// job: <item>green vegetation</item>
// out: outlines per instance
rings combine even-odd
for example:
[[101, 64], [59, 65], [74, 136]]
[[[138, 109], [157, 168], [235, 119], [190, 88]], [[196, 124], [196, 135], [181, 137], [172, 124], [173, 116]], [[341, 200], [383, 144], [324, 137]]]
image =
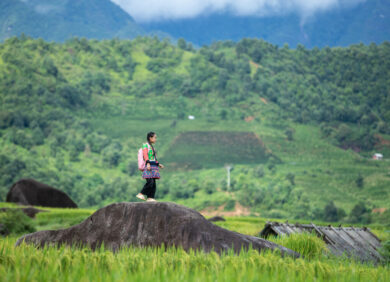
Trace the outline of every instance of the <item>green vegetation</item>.
[[228, 254], [219, 257], [216, 253], [206, 254], [199, 252], [187, 253], [180, 249], [148, 248], [126, 248], [119, 251], [115, 254], [102, 248], [94, 252], [88, 249], [80, 249], [63, 247], [59, 248], [50, 247], [37, 250], [32, 246], [24, 245], [14, 248], [15, 239], [0, 240], [0, 255], [1, 259], [0, 272], [3, 281], [29, 281], [33, 280], [46, 281], [56, 280], [61, 281], [87, 280], [92, 281], [108, 281], [117, 280], [148, 281], [164, 280], [175, 281], [183, 280], [188, 281], [245, 281], [254, 280], [277, 281], [285, 280], [294, 281], [362, 281], [387, 281], [390, 277], [390, 271], [388, 267], [380, 266], [376, 267], [347, 261], [324, 259], [307, 260], [299, 259], [281, 258], [279, 254], [267, 253], [260, 254], [255, 251], [242, 252], [240, 255]]
[[165, 153], [166, 157], [163, 159], [169, 163], [176, 163], [179, 168], [185, 166], [193, 168], [221, 167], [227, 163], [243, 164], [258, 163], [266, 163], [270, 154], [266, 149], [263, 143], [256, 135], [251, 132], [201, 131], [195, 131], [193, 132], [185, 132], [176, 137], [169, 149]]
[[[0, 45], [0, 200], [4, 201], [9, 187], [22, 177], [30, 177], [65, 191], [80, 207], [100, 207], [116, 201], [132, 201], [143, 184], [136, 166], [137, 152], [149, 130], [158, 134], [157, 153], [160, 161], [167, 167], [158, 183], [157, 194], [158, 199], [174, 201], [199, 210], [209, 207], [218, 207], [235, 201], [264, 217], [368, 223], [390, 225], [388, 212], [371, 214], [373, 208], [389, 208], [389, 167], [386, 156], [390, 154], [389, 99], [390, 44], [353, 45], [347, 48], [329, 48], [308, 50], [301, 46], [294, 51], [286, 47], [280, 48], [260, 40], [243, 40], [238, 43], [220, 41], [196, 50], [181, 41], [178, 48], [166, 40], [139, 37], [132, 41], [115, 39], [102, 41], [75, 38], [61, 44], [23, 37], [9, 39]], [[235, 141], [237, 136], [255, 142], [255, 151], [240, 151]], [[232, 162], [231, 185], [227, 188], [225, 162]], [[368, 158], [377, 150], [385, 155], [384, 161], [373, 161]], [[203, 136], [217, 136], [216, 141], [201, 143]], [[187, 120], [187, 115], [194, 115], [196, 120]]]
[[0, 235], [16, 234], [31, 233], [36, 231], [33, 223], [31, 219], [20, 210], [12, 209], [4, 211], [0, 211]]
[[[145, 281], [166, 280], [175, 281], [179, 280], [194, 281], [249, 281], [254, 280], [277, 281], [283, 280], [298, 281], [384, 281], [390, 280], [390, 270], [388, 264], [379, 265], [363, 264], [345, 257], [339, 258], [332, 256], [327, 250], [323, 241], [311, 234], [296, 234], [292, 236], [269, 239], [305, 255], [304, 259], [281, 258], [279, 253], [267, 252], [259, 253], [253, 250], [243, 251], [239, 256], [230, 252], [219, 257], [216, 253], [191, 252], [187, 253], [180, 248], [142, 248], [132, 247], [124, 248], [114, 253], [102, 247], [94, 251], [88, 248], [66, 247], [46, 247], [38, 249], [31, 245], [14, 246], [17, 237], [12, 236], [0, 238], [0, 276], [3, 281], [29, 281], [33, 280], [46, 281], [56, 280], [61, 281], [92, 280], [103, 281], [120, 280]], [[38, 230], [65, 228], [77, 223], [77, 217], [81, 220], [90, 215], [94, 210], [71, 209], [39, 208], [49, 211], [37, 214], [33, 221]], [[257, 235], [264, 226], [266, 219], [255, 217], [227, 217], [225, 222], [220, 222], [216, 224], [228, 229], [250, 235]], [[382, 239], [389, 239], [389, 233], [383, 233], [380, 229], [372, 229]], [[16, 205], [1, 203], [0, 206], [15, 207]]]

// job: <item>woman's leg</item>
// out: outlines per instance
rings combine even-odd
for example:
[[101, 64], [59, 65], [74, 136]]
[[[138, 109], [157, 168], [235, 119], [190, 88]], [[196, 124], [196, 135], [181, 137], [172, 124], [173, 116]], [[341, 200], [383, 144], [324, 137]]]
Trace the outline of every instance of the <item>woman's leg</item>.
[[151, 187], [150, 194], [151, 195], [147, 197], [150, 198], [155, 198], [156, 186], [156, 179], [153, 178], [152, 180], [153, 180]]
[[[141, 194], [146, 195], [148, 198], [153, 196], [154, 198], [155, 188], [155, 183], [154, 179], [150, 178], [146, 179], [146, 182], [142, 190], [141, 189]], [[154, 189], [153, 187], [154, 185]]]

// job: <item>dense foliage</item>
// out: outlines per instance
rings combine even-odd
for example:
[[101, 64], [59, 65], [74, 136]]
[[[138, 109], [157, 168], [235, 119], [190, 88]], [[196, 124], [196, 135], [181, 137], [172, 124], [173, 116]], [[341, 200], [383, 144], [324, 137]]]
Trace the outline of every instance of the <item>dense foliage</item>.
[[0, 211], [0, 235], [8, 235], [10, 234], [15, 235], [35, 232], [36, 230], [33, 222], [31, 218], [30, 218], [19, 209], [9, 209], [5, 211]]
[[[4, 200], [8, 188], [21, 177], [32, 177], [65, 191], [81, 206], [100, 206], [117, 200], [131, 200], [142, 185], [142, 181], [137, 173], [136, 152], [148, 131], [155, 130], [162, 141], [158, 153], [163, 163], [165, 153], [174, 152], [178, 157], [191, 153], [191, 148], [184, 143], [175, 148], [175, 137], [186, 131], [252, 131], [259, 135], [272, 157], [259, 160], [262, 166], [253, 165], [238, 167], [233, 171], [231, 185], [227, 188], [224, 170], [202, 170], [184, 174], [168, 171], [159, 185], [158, 196], [168, 200], [183, 201], [194, 208], [221, 205], [233, 200], [274, 217], [315, 218], [319, 219], [369, 222], [371, 218], [365, 215], [370, 208], [383, 207], [389, 196], [386, 191], [386, 164], [371, 163], [349, 151], [341, 151], [330, 143], [345, 149], [352, 148], [366, 157], [377, 148], [386, 150], [390, 118], [390, 44], [355, 45], [348, 48], [329, 48], [308, 50], [299, 45], [295, 51], [285, 46], [281, 48], [260, 40], [243, 40], [238, 43], [220, 41], [196, 50], [182, 39], [176, 47], [168, 41], [155, 38], [138, 38], [132, 41], [118, 40], [99, 41], [74, 38], [62, 44], [52, 43], [23, 37], [9, 39], [0, 45], [0, 199]], [[349, 213], [365, 197], [368, 201], [365, 208], [358, 208], [356, 214]], [[221, 151], [209, 150], [209, 159], [220, 159]], [[223, 149], [224, 157], [233, 154], [234, 150]], [[190, 114], [197, 118], [190, 124], [186, 118]], [[380, 176], [378, 182], [372, 180], [375, 174]], [[335, 206], [324, 207], [332, 200]], [[337, 181], [326, 186], [330, 178]], [[297, 162], [303, 165], [294, 167]]]

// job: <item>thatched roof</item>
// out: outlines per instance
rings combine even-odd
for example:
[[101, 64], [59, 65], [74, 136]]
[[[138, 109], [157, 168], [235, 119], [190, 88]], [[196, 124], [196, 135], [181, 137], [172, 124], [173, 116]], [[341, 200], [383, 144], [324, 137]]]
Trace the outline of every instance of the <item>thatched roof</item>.
[[310, 233], [314, 232], [317, 236], [323, 239], [332, 253], [339, 256], [345, 254], [350, 257], [354, 257], [365, 262], [370, 261], [379, 262], [382, 258], [378, 251], [381, 246], [380, 239], [376, 236], [367, 228], [348, 227], [318, 226], [314, 224], [294, 224], [275, 222], [267, 222], [264, 228], [260, 233], [260, 237], [266, 238], [271, 235], [276, 236], [281, 235], [279, 236], [288, 235], [294, 233], [299, 233], [306, 232]]

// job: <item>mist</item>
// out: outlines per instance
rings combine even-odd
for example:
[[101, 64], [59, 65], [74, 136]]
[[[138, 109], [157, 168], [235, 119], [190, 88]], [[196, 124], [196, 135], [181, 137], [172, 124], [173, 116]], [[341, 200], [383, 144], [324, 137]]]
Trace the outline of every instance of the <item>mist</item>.
[[261, 17], [278, 16], [292, 13], [296, 13], [300, 15], [303, 21], [308, 18], [312, 17], [319, 12], [329, 11], [333, 9], [346, 9], [369, 0], [239, 0], [167, 0], [163, 1], [159, 0], [110, 0], [121, 7], [128, 13], [138, 22], [153, 22], [191, 18], [216, 13], [229, 13], [238, 16], [256, 16]]

